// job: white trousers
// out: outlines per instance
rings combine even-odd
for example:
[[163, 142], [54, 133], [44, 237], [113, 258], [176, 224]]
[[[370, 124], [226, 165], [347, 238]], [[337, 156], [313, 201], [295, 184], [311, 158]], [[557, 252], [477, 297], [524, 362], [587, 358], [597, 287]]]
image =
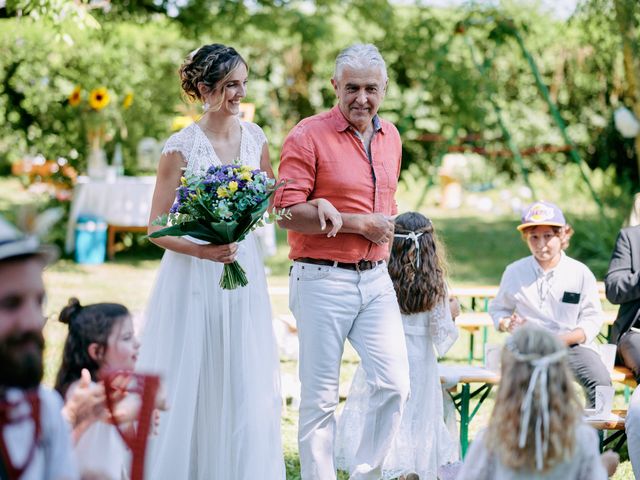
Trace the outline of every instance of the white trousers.
[[631, 461], [635, 478], [640, 478], [640, 388], [636, 387], [632, 395], [628, 409], [625, 424], [625, 428], [627, 436], [627, 445], [629, 457]]
[[339, 402], [338, 388], [341, 359], [347, 337], [360, 357], [371, 391], [365, 426], [355, 458], [355, 466], [350, 478], [354, 480], [377, 479], [381, 478], [381, 468], [399, 426], [404, 405], [409, 393], [409, 378], [407, 354], [401, 318], [395, 292], [385, 264], [360, 272], [329, 266], [294, 262], [290, 277], [290, 308], [296, 319], [300, 344], [299, 365], [301, 396], [298, 438], [302, 480], [336, 480], [336, 471], [334, 463], [335, 410]]

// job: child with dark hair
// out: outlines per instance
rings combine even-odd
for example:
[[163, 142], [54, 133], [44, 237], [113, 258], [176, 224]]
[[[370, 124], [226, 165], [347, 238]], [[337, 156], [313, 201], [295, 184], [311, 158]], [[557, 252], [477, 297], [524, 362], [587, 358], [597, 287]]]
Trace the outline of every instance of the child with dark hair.
[[[449, 433], [444, 422], [442, 391], [434, 348], [441, 357], [446, 353], [459, 336], [452, 319], [446, 282], [443, 249], [439, 243], [432, 222], [420, 213], [408, 212], [398, 216], [395, 221], [395, 230], [388, 267], [401, 311], [409, 361], [411, 394], [405, 407], [400, 428], [392, 448], [383, 465], [383, 478], [415, 478], [416, 474], [422, 480], [437, 479], [438, 467], [457, 459], [457, 441]], [[349, 470], [363, 428], [364, 414], [367, 410], [366, 402], [370, 397], [367, 393], [369, 386], [363, 369], [358, 367], [342, 414], [338, 423], [337, 450], [337, 463], [340, 469]]]
[[[93, 382], [100, 382], [101, 377], [112, 370], [133, 371], [137, 359], [139, 344], [135, 337], [131, 315], [125, 306], [112, 303], [101, 303], [84, 306], [75, 298], [70, 298], [68, 305], [60, 312], [59, 320], [68, 325], [69, 331], [64, 347], [62, 364], [58, 372], [55, 389], [68, 399], [76, 387], [90, 378]], [[116, 480], [127, 478], [130, 460], [128, 451], [113, 423], [114, 419], [109, 419], [105, 412], [104, 420], [91, 424], [79, 437], [75, 448], [81, 473], [85, 475], [96, 475], [103, 479]]]

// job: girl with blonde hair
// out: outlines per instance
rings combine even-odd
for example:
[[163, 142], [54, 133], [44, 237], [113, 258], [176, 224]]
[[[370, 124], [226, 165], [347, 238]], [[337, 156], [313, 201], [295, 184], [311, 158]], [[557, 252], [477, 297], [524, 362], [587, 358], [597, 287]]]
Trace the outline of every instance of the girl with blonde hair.
[[502, 352], [501, 382], [488, 428], [479, 434], [472, 444], [457, 478], [467, 480], [508, 480], [529, 479], [594, 480], [607, 479], [608, 473], [613, 474], [617, 465], [617, 454], [609, 452], [599, 456], [599, 440], [595, 430], [582, 422], [583, 411], [573, 385], [573, 376], [567, 362], [567, 349], [553, 334], [539, 327], [527, 325], [517, 329], [507, 341]]

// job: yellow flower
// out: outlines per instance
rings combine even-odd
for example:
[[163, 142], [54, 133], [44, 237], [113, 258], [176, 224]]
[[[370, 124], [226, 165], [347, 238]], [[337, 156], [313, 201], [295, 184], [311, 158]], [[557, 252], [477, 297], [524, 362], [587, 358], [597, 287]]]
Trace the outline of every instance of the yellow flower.
[[251, 172], [252, 168], [251, 166], [247, 165], [242, 165], [240, 168], [241, 171], [244, 172]]
[[180, 180], [182, 186], [188, 186], [187, 180], [183, 175]]
[[237, 191], [238, 187], [238, 183], [235, 181], [231, 181], [230, 183], [229, 181], [228, 188], [229, 190], [232, 194]]
[[69, 95], [68, 100], [69, 104], [73, 107], [75, 107], [79, 105], [81, 101], [81, 96], [82, 90], [80, 86], [76, 86], [73, 90], [71, 94]]
[[127, 109], [132, 105], [133, 101], [133, 97], [134, 97], [132, 92], [128, 92], [125, 96], [122, 105], [125, 110]]
[[108, 92], [105, 87], [100, 87], [91, 91], [89, 97], [89, 103], [90, 107], [97, 111], [104, 109], [110, 102], [110, 97]]
[[252, 179], [252, 173], [249, 171], [245, 171], [240, 174], [240, 178], [243, 180], [247, 181], [251, 181]]
[[218, 197], [223, 198], [228, 197], [228, 193], [226, 188], [221, 186], [222, 187], [218, 187], [217, 192]]

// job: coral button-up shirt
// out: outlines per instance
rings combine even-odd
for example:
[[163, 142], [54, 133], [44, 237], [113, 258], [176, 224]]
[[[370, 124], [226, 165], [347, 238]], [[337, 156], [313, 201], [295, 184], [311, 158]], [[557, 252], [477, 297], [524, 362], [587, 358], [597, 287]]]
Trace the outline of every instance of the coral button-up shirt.
[[[287, 184], [276, 191], [274, 204], [278, 208], [285, 208], [317, 198], [323, 198], [331, 202], [340, 212], [361, 214], [378, 213], [392, 216], [398, 212], [394, 197], [399, 176], [402, 150], [399, 133], [393, 124], [377, 117], [373, 118], [374, 134], [367, 152], [360, 137], [350, 125], [337, 106], [329, 111], [304, 119], [294, 127], [285, 140], [282, 150], [278, 175], [280, 180], [288, 180]], [[352, 263], [362, 260], [380, 260], [388, 257], [388, 244], [378, 245], [357, 234], [339, 233], [334, 237], [328, 239], [325, 234], [304, 234], [288, 230], [291, 259], [306, 257]]]

